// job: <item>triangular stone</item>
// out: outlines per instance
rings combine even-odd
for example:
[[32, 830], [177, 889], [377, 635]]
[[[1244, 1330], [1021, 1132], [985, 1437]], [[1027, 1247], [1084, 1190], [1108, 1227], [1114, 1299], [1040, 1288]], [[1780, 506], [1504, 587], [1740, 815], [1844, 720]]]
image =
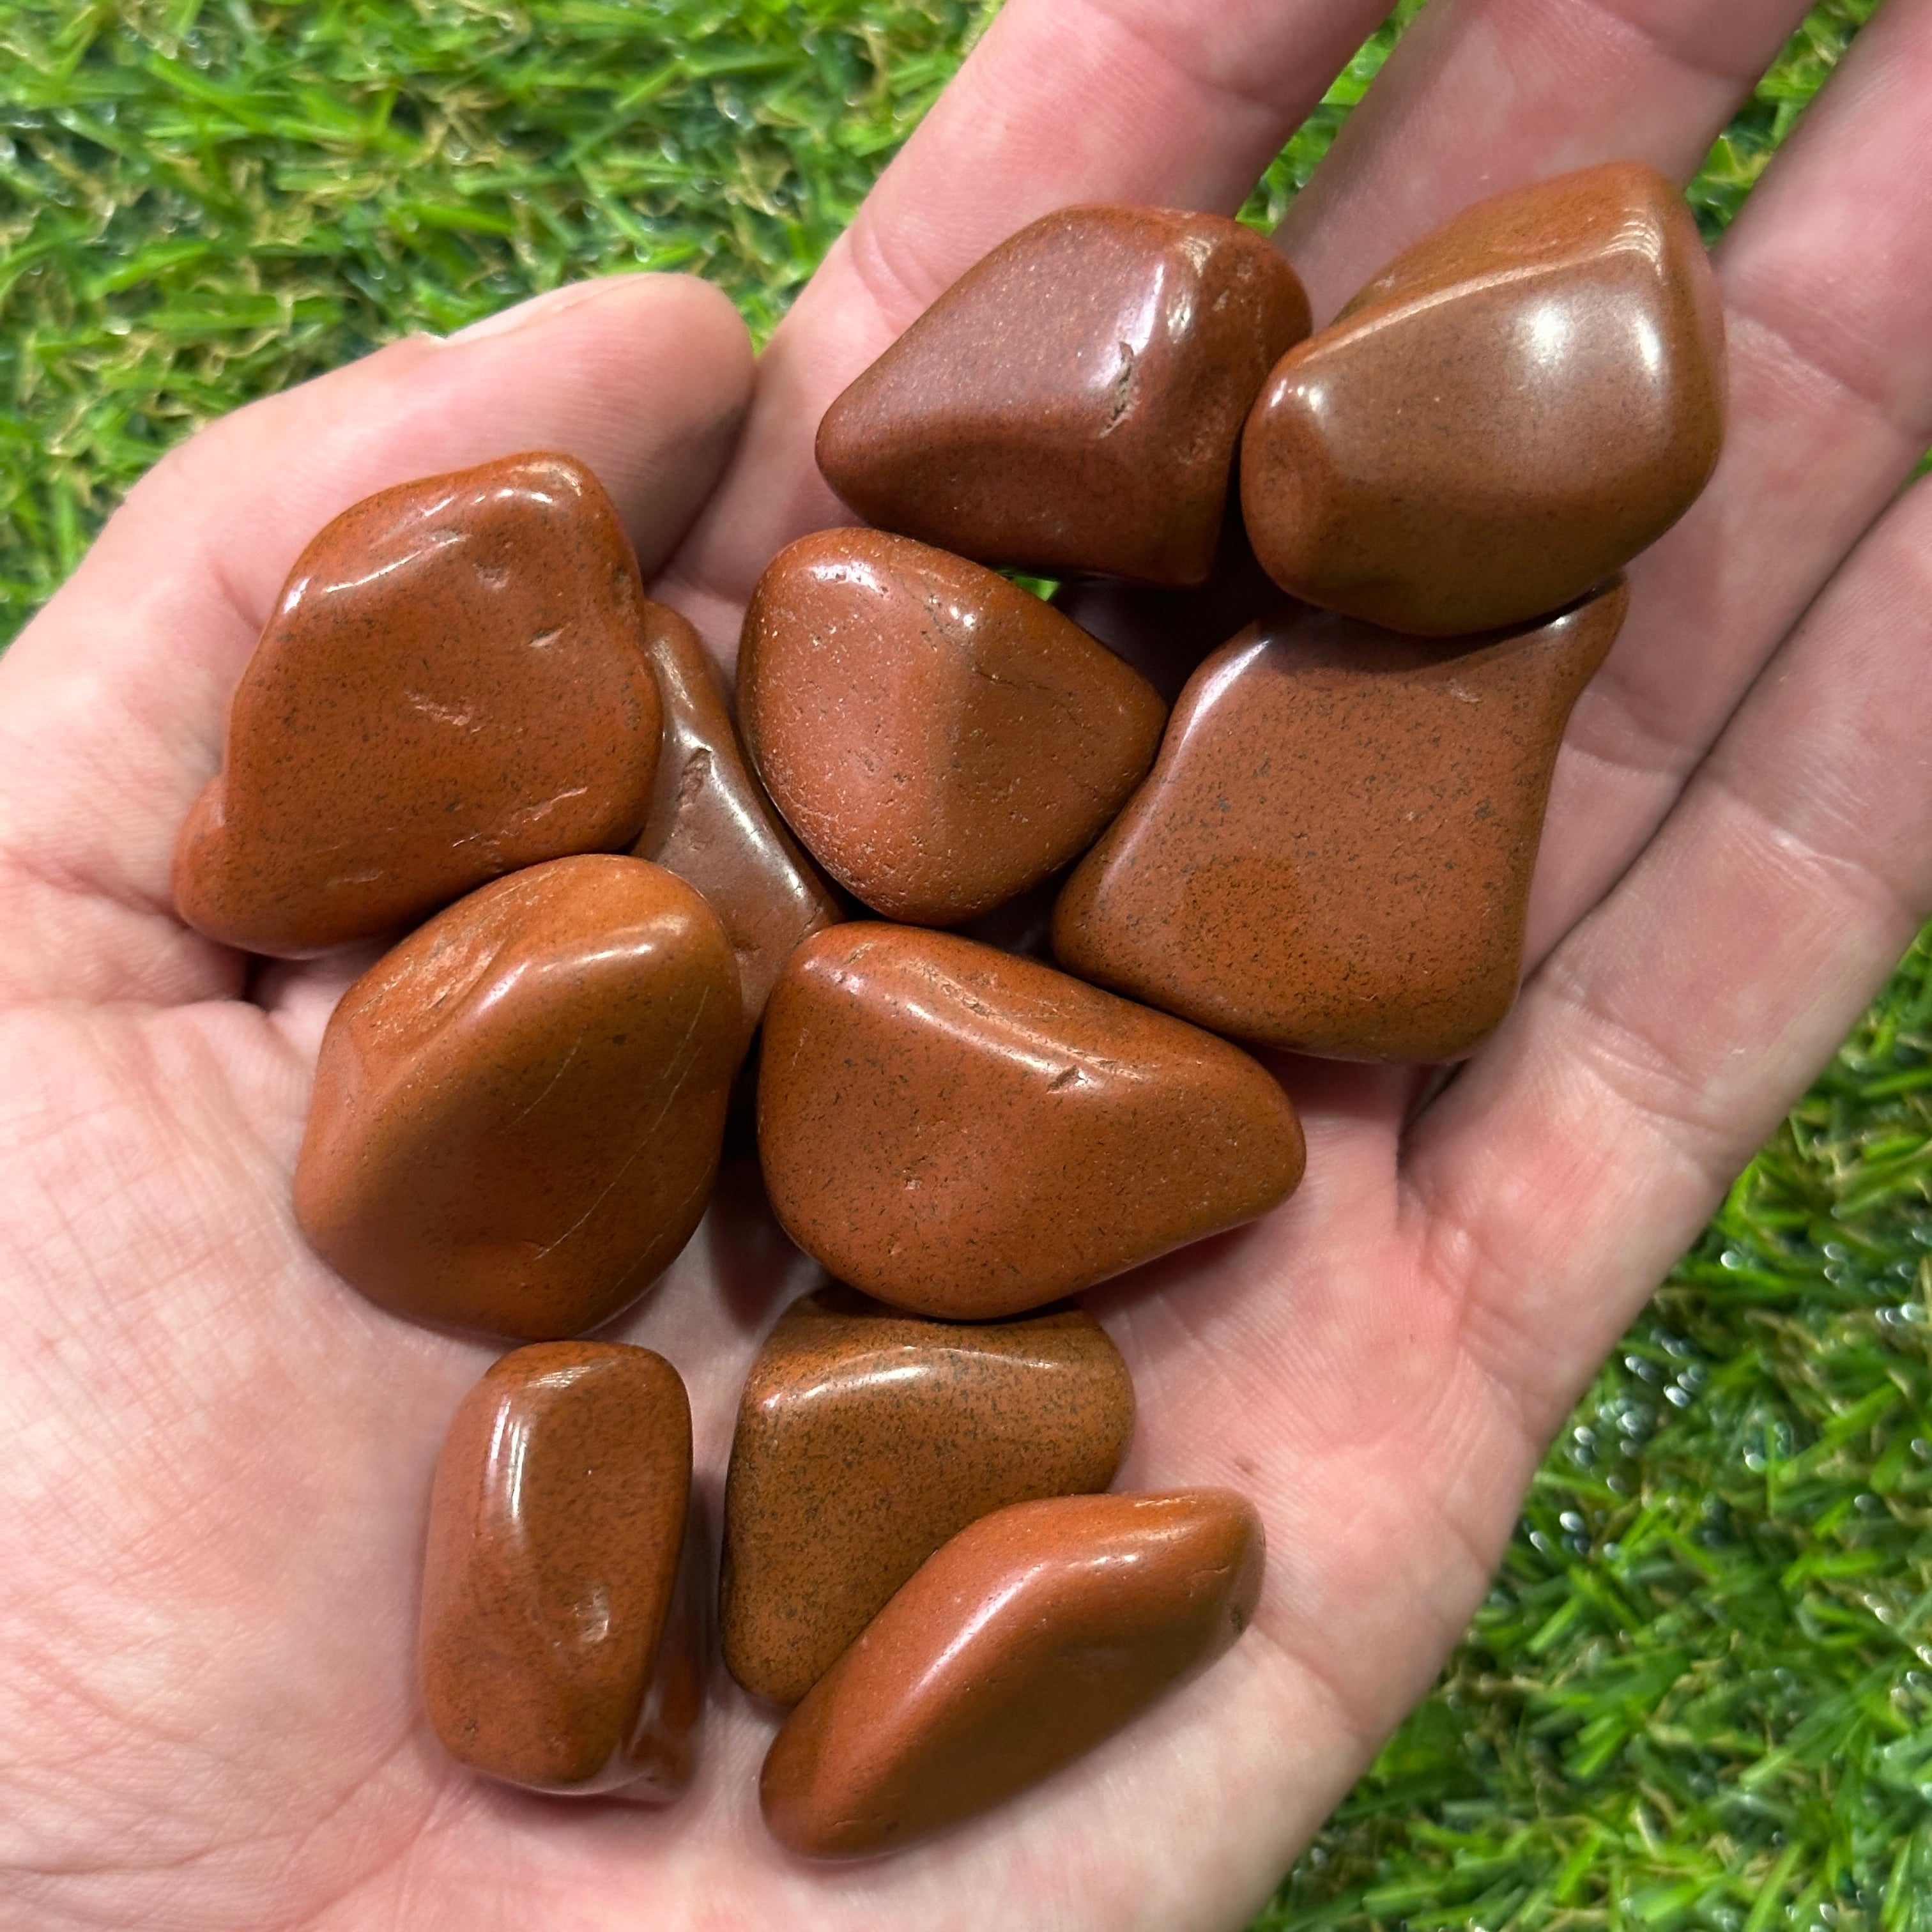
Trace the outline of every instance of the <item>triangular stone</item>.
[[1096, 838], [1151, 764], [1166, 710], [1139, 674], [1040, 598], [982, 566], [911, 540], [870, 530], [835, 529], [801, 538], [779, 554], [760, 578], [746, 617], [739, 666], [740, 717], [759, 772], [785, 819], [830, 874], [869, 907], [890, 918], [926, 924], [955, 925], [992, 910], [1072, 861]]
[[788, 1234], [837, 1277], [898, 1307], [947, 1318], [987, 1319], [1038, 1306], [1274, 1208], [1300, 1180], [1305, 1147], [1294, 1108], [1268, 1070], [1225, 1040], [1035, 962], [947, 934], [862, 922], [821, 932], [793, 956], [768, 1007], [759, 1066], [758, 1146], [771, 1203]]

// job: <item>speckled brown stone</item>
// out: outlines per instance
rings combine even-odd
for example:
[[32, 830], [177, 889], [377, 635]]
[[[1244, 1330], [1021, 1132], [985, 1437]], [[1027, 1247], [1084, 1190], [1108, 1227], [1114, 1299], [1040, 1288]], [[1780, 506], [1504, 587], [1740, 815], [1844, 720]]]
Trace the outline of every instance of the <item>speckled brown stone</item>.
[[1600, 584], [1676, 520], [1700, 493], [1717, 462], [1725, 421], [1722, 308], [1695, 224], [1673, 185], [1646, 166], [1614, 162], [1480, 202], [1399, 259], [1361, 291], [1333, 326], [1289, 352], [1261, 393], [1243, 440], [1241, 501], [1256, 554], [1275, 580], [1298, 598], [1420, 635], [1461, 634], [1512, 625], [1556, 610]]
[[312, 1246], [343, 1277], [380, 1305], [415, 1318], [532, 1340], [565, 1336], [595, 1326], [636, 1298], [676, 1257], [700, 1219], [716, 1169], [742, 1022], [735, 966], [718, 920], [696, 891], [661, 868], [631, 858], [597, 854], [558, 860], [496, 882], [458, 902], [388, 953], [344, 996], [326, 1032], [294, 1186], [296, 1215]]
[[782, 1844], [808, 1857], [846, 1857], [896, 1849], [1000, 1804], [1100, 1743], [1232, 1643], [1252, 1616], [1261, 1588], [1265, 1550], [1260, 1520], [1245, 1499], [1225, 1490], [1066, 1498], [1019, 1504], [979, 1520], [930, 1558], [793, 1713], [770, 1748], [760, 1793], [766, 1824]]
[[655, 672], [663, 710], [662, 737], [650, 813], [632, 852], [675, 873], [700, 892], [720, 917], [736, 959], [748, 1043], [784, 961], [802, 939], [841, 918], [839, 903], [785, 829], [746, 760], [727, 703], [722, 679], [696, 632], [679, 614], [659, 604], [646, 606], [645, 648]]
[[743, 1393], [728, 1478], [720, 1622], [725, 1663], [744, 1688], [787, 1705], [801, 1699], [922, 1562], [956, 1532], [991, 1511], [1021, 1501], [1106, 1489], [1130, 1444], [1135, 1412], [1132, 1384], [1118, 1350], [1091, 1317], [1070, 1309], [992, 1325], [933, 1322], [899, 1315], [846, 1288], [832, 1288], [800, 1301], [782, 1318], [754, 1364]]
[[650, 1351], [616, 1343], [574, 1342], [522, 1348], [499, 1360], [465, 1398], [452, 1422], [435, 1473], [422, 1608], [420, 1655], [424, 1704], [438, 1736], [454, 1757], [489, 1775], [544, 1791], [666, 1799], [689, 1782], [701, 1706], [702, 1652], [698, 1628], [674, 1613], [681, 1574], [693, 1568], [686, 1550], [692, 1443], [686, 1392], [672, 1365]]
[[1199, 583], [1210, 572], [1241, 424], [1270, 368], [1309, 329], [1309, 305], [1293, 269], [1266, 240], [1232, 220], [1211, 215], [1143, 208], [1084, 206], [1046, 215], [996, 248], [944, 293], [831, 406], [818, 430], [818, 461], [832, 486], [866, 520], [983, 561], [1046, 572], [1100, 572], [1165, 584]]
[[1295, 605], [1239, 636], [1203, 664], [1178, 700], [1154, 772], [1068, 882], [1054, 913], [1054, 950], [1067, 969], [1238, 1038], [1352, 1060], [1447, 1060], [1466, 1053], [1504, 1016], [1516, 993], [1532, 874], [1555, 759], [1571, 706], [1613, 642], [1628, 601], [1622, 581], [1542, 626], [1490, 639], [1427, 643]]
[[760, 1066], [758, 1142], [770, 1202], [788, 1233], [836, 1276], [901, 1308], [950, 1318], [992, 1318], [1042, 1305], [1181, 1246], [1264, 1214], [1291, 1193], [1303, 1171], [1304, 1139], [1292, 1106], [1267, 1070], [1225, 1041], [1038, 964], [950, 934], [862, 922], [820, 933], [793, 956], [768, 1007]]
[[650, 800], [660, 724], [657, 692], [641, 650], [643, 598], [635, 561], [610, 499], [589, 471], [567, 456], [535, 453], [396, 487], [359, 502], [327, 526], [299, 557], [232, 701], [224, 764], [184, 823], [175, 855], [174, 892], [182, 920], [209, 937], [259, 952], [296, 957], [391, 931], [502, 874], [563, 854], [623, 848], [638, 835]]
[[1166, 713], [1159, 698], [1136, 672], [1037, 598], [981, 566], [907, 539], [869, 531], [842, 529], [802, 538], [778, 554], [760, 580], [746, 615], [739, 668], [740, 713], [749, 751], [779, 810], [828, 872], [867, 905], [894, 920], [955, 925], [992, 910], [1072, 860], [1095, 838], [1150, 765]]

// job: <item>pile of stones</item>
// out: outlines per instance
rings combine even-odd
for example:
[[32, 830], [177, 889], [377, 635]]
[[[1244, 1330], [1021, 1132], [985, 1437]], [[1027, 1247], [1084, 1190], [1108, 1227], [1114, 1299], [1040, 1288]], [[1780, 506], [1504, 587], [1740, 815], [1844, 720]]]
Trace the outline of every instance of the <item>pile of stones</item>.
[[[1696, 230], [1668, 182], [1614, 164], [1481, 202], [1391, 264], [1318, 334], [1292, 269], [1263, 239], [1217, 217], [1101, 206], [1052, 214], [996, 248], [836, 400], [819, 428], [819, 466], [868, 527], [819, 531], [772, 561], [745, 618], [736, 712], [691, 625], [647, 598], [612, 504], [580, 464], [537, 452], [382, 491], [337, 518], [300, 557], [232, 703], [224, 764], [182, 830], [174, 884], [182, 918], [228, 945], [284, 958], [394, 940], [339, 1003], [323, 1042], [293, 1198], [306, 1238], [346, 1283], [400, 1318], [514, 1340], [453, 1419], [431, 1496], [420, 1653], [428, 1714], [448, 1750], [477, 1770], [538, 1790], [668, 1799], [692, 1778], [714, 1618], [734, 1678], [789, 1712], [764, 1768], [766, 1822], [796, 1852], [845, 1856], [904, 1844], [1004, 1800], [1108, 1735], [1237, 1636], [1259, 1598], [1263, 1536], [1250, 1503], [1224, 1490], [1108, 1494], [1132, 1432], [1134, 1390], [1107, 1334], [1066, 1297], [1277, 1206], [1302, 1175], [1301, 1130], [1256, 1046], [1358, 1060], [1453, 1060], [1496, 1027], [1514, 997], [1540, 820], [1565, 721], [1624, 617], [1623, 564], [1682, 514], [1715, 465], [1725, 407], [1720, 311]], [[691, 1507], [691, 1417], [678, 1372], [650, 1350], [581, 1336], [624, 1312], [668, 1268], [710, 1204], [734, 1093], [753, 1086], [764, 1181], [782, 1226], [832, 1280], [778, 1321], [746, 1383], [728, 1474], [720, 1567]], [[1049, 600], [1003, 572], [1060, 579]]]

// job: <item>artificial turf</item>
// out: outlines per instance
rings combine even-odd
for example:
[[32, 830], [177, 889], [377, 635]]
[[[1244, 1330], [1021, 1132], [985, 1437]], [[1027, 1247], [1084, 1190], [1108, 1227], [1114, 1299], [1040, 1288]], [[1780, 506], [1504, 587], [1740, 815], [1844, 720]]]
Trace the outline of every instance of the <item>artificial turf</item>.
[[[1284, 1883], [1258, 1927], [1575, 1927], [1932, 1930], [1932, 951], [1922, 938], [1883, 996], [1606, 1366], [1544, 1462], [1496, 1585], [1443, 1678]], [[718, 280], [767, 329], [992, 10], [958, 0], [327, 0], [279, 8], [238, 0], [0, 0], [0, 638], [11, 634], [71, 567], [120, 492], [194, 422], [416, 328], [446, 330], [530, 291], [618, 265], [691, 268]], [[1720, 229], [1874, 2], [1821, 5], [1714, 150], [1692, 194], [1708, 232]], [[1277, 212], [1312, 168], [1414, 4], [1354, 61], [1250, 203], [1257, 220]]]

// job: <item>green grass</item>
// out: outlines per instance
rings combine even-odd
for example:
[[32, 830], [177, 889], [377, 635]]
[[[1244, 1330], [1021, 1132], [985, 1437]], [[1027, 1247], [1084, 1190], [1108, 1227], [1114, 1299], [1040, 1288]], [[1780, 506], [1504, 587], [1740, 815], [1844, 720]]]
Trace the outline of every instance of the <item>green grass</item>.
[[1445, 1676], [1290, 1877], [1263, 1926], [1600, 1926], [1766, 1932], [1772, 1928], [1932, 1928], [1932, 950], [1922, 937], [1881, 999], [1598, 1376], [1541, 1469], [1501, 1574]]
[[718, 280], [766, 331], [947, 76], [986, 8], [968, 0], [554, 0], [530, 8], [481, 0], [331, 0], [295, 7], [197, 0], [0, 0], [0, 641], [10, 636], [71, 568], [106, 511], [158, 453], [197, 422], [345, 361], [412, 328], [444, 332], [526, 294], [618, 266], [689, 269]]
[[[1932, 955], [1924, 944], [1601, 1373], [1543, 1467], [1500, 1575], [1445, 1676], [1283, 1885], [1262, 1928], [1580, 1927], [1754, 1932], [1932, 1925]], [[287, 8], [209, 0], [0, 0], [0, 638], [9, 634], [59, 580], [131, 479], [194, 423], [415, 328], [448, 329], [523, 294], [620, 264], [692, 268], [718, 280], [767, 330], [991, 10], [970, 0], [332, 0]], [[1872, 2], [1821, 5], [1714, 151], [1692, 195], [1707, 232], [1721, 228]], [[1387, 50], [1393, 27], [1372, 39], [1268, 176], [1248, 213], [1270, 219], [1306, 178]]]

